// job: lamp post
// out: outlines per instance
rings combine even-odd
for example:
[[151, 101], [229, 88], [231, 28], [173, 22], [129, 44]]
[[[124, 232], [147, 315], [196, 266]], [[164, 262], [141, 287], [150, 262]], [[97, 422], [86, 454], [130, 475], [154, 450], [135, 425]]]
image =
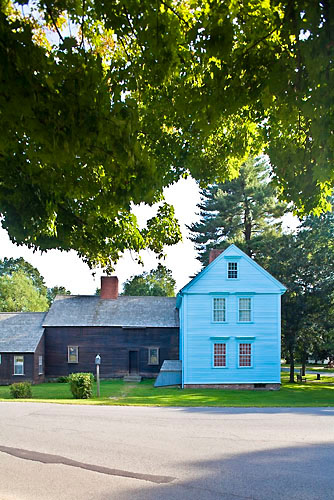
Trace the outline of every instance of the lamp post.
[[100, 354], [97, 354], [95, 358], [96, 371], [97, 387], [97, 397], [100, 397], [100, 370], [101, 358]]

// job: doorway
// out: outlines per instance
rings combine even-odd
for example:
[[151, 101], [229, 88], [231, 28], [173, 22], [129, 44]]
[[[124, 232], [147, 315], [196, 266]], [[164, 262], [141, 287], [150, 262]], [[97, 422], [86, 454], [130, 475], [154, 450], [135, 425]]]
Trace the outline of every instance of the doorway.
[[139, 369], [138, 352], [139, 351], [129, 351], [129, 373], [132, 374], [138, 374]]

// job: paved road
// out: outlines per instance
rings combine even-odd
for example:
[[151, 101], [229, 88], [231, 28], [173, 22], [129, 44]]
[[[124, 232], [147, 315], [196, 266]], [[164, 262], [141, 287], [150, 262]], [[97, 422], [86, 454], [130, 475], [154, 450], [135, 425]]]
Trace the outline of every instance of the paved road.
[[213, 409], [110, 407], [17, 403], [0, 403], [0, 500], [7, 500], [169, 500], [180, 499], [203, 500], [280, 500], [284, 498], [306, 500], [334, 500], [334, 408], [300, 409]]

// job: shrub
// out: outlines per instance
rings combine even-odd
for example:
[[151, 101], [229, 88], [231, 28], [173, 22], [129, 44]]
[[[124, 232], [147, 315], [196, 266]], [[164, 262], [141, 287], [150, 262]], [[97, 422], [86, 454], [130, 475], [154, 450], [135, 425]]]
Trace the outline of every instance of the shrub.
[[32, 398], [31, 383], [27, 382], [21, 382], [19, 383], [15, 383], [9, 386], [11, 396], [14, 398]]
[[92, 395], [92, 390], [94, 378], [92, 373], [73, 373], [69, 375], [70, 388], [74, 398], [81, 399], [89, 399]]
[[69, 376], [61, 376], [57, 378], [57, 383], [68, 383], [69, 381]]

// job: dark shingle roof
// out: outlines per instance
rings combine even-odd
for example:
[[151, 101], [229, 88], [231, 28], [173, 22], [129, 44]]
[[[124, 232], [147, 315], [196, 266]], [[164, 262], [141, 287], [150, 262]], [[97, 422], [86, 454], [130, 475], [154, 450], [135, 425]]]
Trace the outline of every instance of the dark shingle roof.
[[146, 296], [142, 297], [128, 296], [120, 296], [116, 299], [102, 299], [97, 296], [57, 296], [45, 318], [43, 326], [112, 326], [135, 327], [178, 327], [178, 313], [176, 309], [176, 298], [172, 297], [166, 297]]
[[0, 313], [0, 352], [35, 352], [36, 349], [44, 331], [42, 324], [46, 313], [44, 312], [40, 313], [30, 312], [18, 312], [16, 313]]

